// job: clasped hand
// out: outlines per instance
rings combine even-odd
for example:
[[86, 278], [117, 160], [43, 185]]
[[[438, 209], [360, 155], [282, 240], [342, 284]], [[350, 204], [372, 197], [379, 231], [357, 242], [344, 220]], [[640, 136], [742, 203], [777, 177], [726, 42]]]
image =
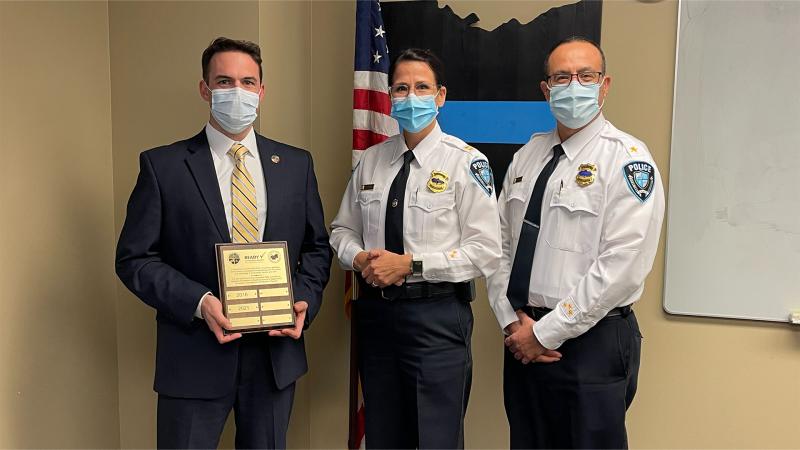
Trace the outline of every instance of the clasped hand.
[[354, 263], [354, 269], [360, 270], [363, 278], [374, 287], [383, 288], [393, 284], [399, 286], [405, 281], [405, 277], [411, 273], [411, 254], [400, 255], [383, 249], [374, 249], [367, 252], [365, 251], [358, 254]]
[[510, 334], [505, 340], [505, 344], [514, 355], [515, 359], [520, 360], [523, 364], [527, 364], [531, 362], [550, 363], [555, 362], [560, 360], [562, 356], [560, 352], [545, 348], [538, 340], [536, 336], [533, 332], [533, 328], [535, 321], [522, 311], [517, 311], [518, 321], [511, 324], [506, 327], [506, 331]]

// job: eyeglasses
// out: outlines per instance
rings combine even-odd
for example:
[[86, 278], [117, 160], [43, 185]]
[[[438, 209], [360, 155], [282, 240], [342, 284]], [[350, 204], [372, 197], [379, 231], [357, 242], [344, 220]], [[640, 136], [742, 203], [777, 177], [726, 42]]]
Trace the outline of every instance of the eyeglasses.
[[427, 83], [421, 82], [416, 84], [413, 88], [411, 86], [402, 83], [391, 86], [389, 91], [392, 98], [405, 98], [412, 92], [418, 96], [434, 95], [438, 92], [440, 85], [431, 85]]
[[558, 73], [548, 76], [546, 82], [549, 87], [564, 86], [568, 85], [574, 77], [576, 78], [581, 85], [586, 86], [599, 83], [603, 75], [603, 72], [582, 71], [584, 72], [572, 73]]

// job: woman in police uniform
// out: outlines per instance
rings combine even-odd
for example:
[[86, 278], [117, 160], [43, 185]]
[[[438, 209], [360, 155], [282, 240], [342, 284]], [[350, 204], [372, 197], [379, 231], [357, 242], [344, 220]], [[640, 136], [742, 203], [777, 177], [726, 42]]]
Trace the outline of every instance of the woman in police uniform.
[[463, 448], [463, 421], [470, 389], [472, 367], [470, 343], [473, 320], [470, 304], [473, 295], [471, 279], [495, 272], [501, 255], [500, 230], [492, 173], [485, 155], [462, 141], [442, 132], [435, 118], [446, 99], [442, 62], [428, 50], [410, 49], [399, 54], [390, 73], [392, 116], [399, 122], [402, 132], [366, 150], [355, 169], [332, 227], [331, 243], [343, 268], [360, 272], [359, 293], [354, 312], [359, 344], [358, 351], [366, 411], [366, 445], [370, 448]]

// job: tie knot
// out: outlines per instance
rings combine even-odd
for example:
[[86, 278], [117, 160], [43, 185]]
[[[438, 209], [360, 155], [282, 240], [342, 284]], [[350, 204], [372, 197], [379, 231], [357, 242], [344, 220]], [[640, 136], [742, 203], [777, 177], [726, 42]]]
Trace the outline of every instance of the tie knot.
[[553, 157], [557, 159], [561, 156], [565, 154], [564, 150], [561, 144], [557, 144], [557, 145], [553, 147]]
[[412, 150], [407, 150], [403, 155], [404, 160], [404, 164], [408, 164], [414, 159], [414, 155]]
[[240, 161], [244, 159], [245, 154], [249, 152], [249, 151], [245, 146], [240, 143], [235, 143], [228, 152], [236, 161]]

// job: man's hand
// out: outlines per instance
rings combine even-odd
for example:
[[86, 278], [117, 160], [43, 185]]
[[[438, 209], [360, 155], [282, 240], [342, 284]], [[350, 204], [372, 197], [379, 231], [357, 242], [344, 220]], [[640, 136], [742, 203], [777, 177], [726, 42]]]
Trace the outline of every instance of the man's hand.
[[220, 344], [224, 344], [240, 338], [243, 335], [240, 333], [224, 334], [223, 329], [231, 329], [232, 325], [228, 319], [224, 316], [221, 303], [219, 299], [208, 293], [202, 300], [201, 312], [203, 317], [209, 328], [214, 334]]
[[383, 249], [374, 249], [369, 251], [368, 260], [368, 264], [362, 270], [362, 275], [367, 282], [376, 287], [383, 288], [393, 284], [400, 285], [406, 276], [411, 274], [411, 263], [412, 255], [409, 254], [401, 255], [396, 254]]
[[[533, 327], [536, 322], [520, 310], [517, 313], [519, 319], [518, 326], [512, 334], [505, 339], [505, 344], [514, 355], [515, 358], [525, 364], [533, 362], [549, 363], [559, 361], [562, 357], [561, 353], [554, 350], [550, 350], [541, 345], [533, 332]], [[509, 325], [510, 328], [514, 323]]]
[[269, 331], [269, 336], [287, 336], [296, 340], [301, 337], [304, 325], [308, 305], [306, 301], [299, 300], [294, 302], [294, 308], [296, 319], [294, 328], [287, 328]]

